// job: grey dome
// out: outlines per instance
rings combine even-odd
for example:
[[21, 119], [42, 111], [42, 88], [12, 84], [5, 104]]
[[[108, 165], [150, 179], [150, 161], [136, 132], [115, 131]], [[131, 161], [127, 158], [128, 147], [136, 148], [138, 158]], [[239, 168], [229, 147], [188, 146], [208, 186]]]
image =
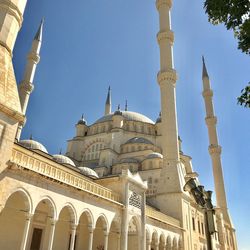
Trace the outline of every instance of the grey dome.
[[31, 139], [29, 140], [21, 140], [19, 143], [23, 146], [29, 149], [34, 150], [39, 150], [43, 152], [48, 154], [48, 152], [46, 148], [40, 143]]
[[124, 159], [123, 159], [119, 162], [122, 163], [138, 163], [138, 160], [133, 158], [126, 158]]
[[156, 158], [163, 159], [163, 155], [159, 153], [154, 152], [154, 153], [149, 154], [146, 158], [147, 159], [155, 159]]
[[95, 178], [99, 178], [98, 174], [92, 169], [91, 168], [83, 167], [79, 167], [80, 172], [84, 175], [90, 177]]
[[[125, 120], [131, 121], [135, 121], [147, 123], [154, 124], [154, 122], [149, 118], [139, 113], [128, 111], [120, 111], [122, 116], [123, 116]], [[113, 118], [114, 113], [110, 114], [109, 114], [102, 117], [95, 122], [95, 124], [104, 122], [108, 121], [112, 121], [112, 116]]]
[[144, 144], [153, 144], [152, 142], [147, 139], [140, 137], [135, 137], [130, 139], [124, 144], [137, 144], [135, 143]]
[[57, 155], [53, 155], [53, 160], [54, 160], [59, 163], [62, 164], [67, 164], [75, 167], [75, 165], [73, 161], [68, 157], [60, 154], [55, 154]]

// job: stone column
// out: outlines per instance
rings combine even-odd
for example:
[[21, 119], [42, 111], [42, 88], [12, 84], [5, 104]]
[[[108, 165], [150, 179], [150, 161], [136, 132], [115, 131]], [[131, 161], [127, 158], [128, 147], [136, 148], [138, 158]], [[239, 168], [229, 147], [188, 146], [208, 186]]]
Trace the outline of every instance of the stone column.
[[57, 220], [53, 219], [51, 219], [51, 223], [50, 232], [48, 244], [48, 250], [53, 250], [53, 245], [54, 237], [55, 227]]
[[70, 250], [74, 250], [75, 241], [76, 231], [77, 225], [76, 224], [72, 224], [71, 227], [71, 239], [70, 246]]
[[30, 225], [33, 217], [33, 214], [28, 213], [24, 216], [26, 216], [26, 218], [24, 230], [23, 237], [20, 249], [22, 250], [26, 250], [27, 246], [28, 238], [30, 229]]
[[151, 241], [149, 240], [147, 240], [147, 250], [151, 250]]
[[108, 250], [108, 240], [109, 232], [106, 230], [104, 230], [104, 250]]
[[145, 193], [144, 191], [141, 195], [142, 198], [141, 203], [141, 249], [144, 250], [146, 249], [146, 211], [145, 213], [146, 205], [146, 200]]
[[125, 207], [123, 213], [122, 225], [121, 232], [121, 250], [128, 250], [127, 246], [128, 244], [128, 215], [129, 197], [129, 183], [126, 183], [125, 186], [125, 192], [124, 203]]
[[92, 250], [93, 240], [93, 236], [94, 228], [92, 226], [88, 226], [89, 235], [88, 250]]
[[121, 233], [119, 233], [121, 232], [117, 233], [117, 250], [120, 250], [120, 245]]
[[155, 250], [159, 250], [159, 242], [155, 242]]

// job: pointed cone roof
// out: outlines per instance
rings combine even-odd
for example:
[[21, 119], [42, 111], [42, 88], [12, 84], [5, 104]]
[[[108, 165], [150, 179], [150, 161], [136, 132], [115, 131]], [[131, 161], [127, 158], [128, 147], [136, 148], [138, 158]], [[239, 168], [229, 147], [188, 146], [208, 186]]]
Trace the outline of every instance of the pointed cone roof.
[[106, 105], [111, 105], [111, 89], [109, 85], [108, 92], [106, 101]]
[[205, 77], [209, 77], [208, 74], [205, 62], [204, 56], [202, 56], [203, 66], [202, 77], [204, 78]]
[[40, 41], [41, 43], [42, 39], [43, 29], [44, 22], [44, 18], [42, 19], [36, 34], [34, 38], [34, 40]]

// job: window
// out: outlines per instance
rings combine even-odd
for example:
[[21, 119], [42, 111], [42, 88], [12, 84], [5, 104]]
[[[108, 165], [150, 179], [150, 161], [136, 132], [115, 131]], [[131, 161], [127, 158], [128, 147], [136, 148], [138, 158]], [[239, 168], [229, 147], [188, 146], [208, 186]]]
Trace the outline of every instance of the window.
[[195, 232], [195, 220], [193, 216], [192, 218], [192, 223], [193, 229]]
[[202, 221], [201, 224], [202, 235], [204, 235], [204, 225]]
[[199, 235], [201, 233], [200, 222], [198, 219], [198, 229]]
[[32, 238], [30, 250], [35, 250], [40, 249], [42, 236], [43, 230], [39, 228], [34, 228], [32, 236]]

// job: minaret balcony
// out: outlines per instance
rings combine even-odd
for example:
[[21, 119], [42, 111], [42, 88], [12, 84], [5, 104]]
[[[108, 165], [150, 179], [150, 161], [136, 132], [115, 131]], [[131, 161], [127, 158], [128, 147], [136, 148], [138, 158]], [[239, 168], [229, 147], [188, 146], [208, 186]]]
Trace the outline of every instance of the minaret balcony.
[[166, 6], [170, 8], [172, 7], [172, 0], [157, 0], [156, 2], [156, 6], [158, 10], [164, 5], [168, 5]]
[[169, 69], [168, 71], [162, 72], [160, 71], [157, 76], [158, 81], [159, 85], [163, 84], [164, 83], [170, 83], [174, 85], [175, 87], [177, 79], [178, 78], [177, 75], [176, 71], [173, 69]]
[[170, 30], [166, 31], [160, 32], [157, 34], [157, 39], [160, 46], [160, 43], [166, 40], [169, 40], [173, 46], [174, 40], [174, 32]]
[[205, 121], [206, 121], [207, 126], [211, 127], [209, 126], [215, 126], [217, 123], [217, 117], [215, 116], [211, 117], [206, 117]]
[[210, 90], [204, 90], [202, 93], [202, 94], [204, 98], [211, 97], [213, 96], [213, 91], [209, 89]]
[[221, 146], [217, 145], [210, 145], [209, 148], [209, 152], [211, 156], [214, 155], [220, 155], [222, 151], [222, 150]]

